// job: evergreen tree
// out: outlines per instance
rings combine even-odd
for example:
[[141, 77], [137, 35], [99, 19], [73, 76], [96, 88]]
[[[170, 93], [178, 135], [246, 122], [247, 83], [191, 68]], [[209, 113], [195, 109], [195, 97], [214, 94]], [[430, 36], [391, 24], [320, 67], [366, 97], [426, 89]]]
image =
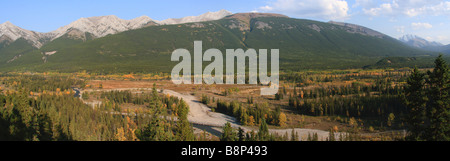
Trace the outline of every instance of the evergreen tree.
[[154, 82], [152, 89], [152, 97], [154, 100], [158, 100], [159, 98], [158, 93], [156, 88], [156, 84]]
[[238, 130], [238, 135], [239, 141], [246, 141], [244, 131], [240, 126]]
[[293, 129], [292, 128], [291, 135], [291, 141], [298, 141], [298, 133]]
[[429, 100], [427, 106], [427, 114], [430, 120], [429, 139], [437, 141], [450, 140], [450, 99], [449, 95], [450, 87], [450, 79], [449, 70], [448, 66], [443, 59], [441, 54], [435, 61], [435, 67], [433, 72], [428, 71], [429, 79], [426, 80], [430, 88], [428, 95]]
[[187, 116], [189, 112], [189, 108], [185, 101], [181, 100], [181, 101], [178, 108], [178, 117], [179, 121], [177, 123], [178, 126], [177, 131], [178, 131], [177, 136], [180, 141], [194, 141], [195, 137], [193, 131], [192, 126], [189, 122]]
[[328, 141], [336, 141], [335, 131], [332, 129], [331, 130], [330, 128], [329, 133]]
[[260, 125], [258, 133], [257, 133], [259, 141], [268, 141], [270, 136], [269, 133], [268, 126], [264, 118], [263, 118], [261, 122], [261, 125]]
[[192, 125], [186, 119], [182, 119], [177, 123], [178, 127], [178, 131], [177, 136], [179, 141], [195, 141], [195, 137], [193, 131]]
[[223, 128], [223, 132], [221, 137], [220, 138], [221, 141], [236, 141], [236, 135], [234, 131], [229, 122], [227, 122]]
[[275, 96], [275, 100], [281, 100], [281, 95], [278, 93], [276, 93]]

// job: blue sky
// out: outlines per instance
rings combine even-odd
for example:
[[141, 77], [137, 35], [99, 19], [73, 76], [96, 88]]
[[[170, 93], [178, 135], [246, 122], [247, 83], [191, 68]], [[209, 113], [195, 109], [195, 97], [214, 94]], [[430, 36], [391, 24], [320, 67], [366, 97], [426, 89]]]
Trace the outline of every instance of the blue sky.
[[358, 24], [377, 30], [396, 38], [406, 34], [414, 34], [433, 41], [450, 44], [450, 0], [444, 0], [163, 0], [121, 0], [78, 0], [74, 1], [50, 0], [14, 0], [14, 1], [1, 1], [2, 9], [0, 13], [0, 23], [9, 21], [18, 26], [32, 31], [49, 32], [68, 24], [82, 17], [86, 17], [110, 15], [115, 15], [123, 19], [130, 19], [145, 15], [157, 20], [163, 20], [169, 18], [177, 18], [202, 14], [209, 11], [228, 10], [234, 13], [243, 12], [261, 12], [280, 13], [295, 18], [310, 19], [322, 21], [334, 20]]

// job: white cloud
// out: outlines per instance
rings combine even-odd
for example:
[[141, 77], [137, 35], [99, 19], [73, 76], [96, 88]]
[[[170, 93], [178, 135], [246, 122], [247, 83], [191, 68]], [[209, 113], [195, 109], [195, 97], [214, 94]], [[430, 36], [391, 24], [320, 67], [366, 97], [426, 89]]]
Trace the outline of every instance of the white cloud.
[[273, 2], [269, 2], [269, 5], [265, 6], [259, 8], [259, 11], [264, 12], [275, 12], [297, 17], [307, 17], [324, 19], [331, 20], [341, 20], [345, 19], [349, 17], [349, 12], [348, 14], [349, 8], [348, 3], [344, 0], [277, 0]]
[[[387, 16], [401, 16], [401, 15], [410, 17], [423, 16], [431, 15], [432, 16], [442, 16], [440, 15], [450, 16], [450, 2], [442, 0], [389, 0], [381, 4], [376, 7], [364, 7], [363, 10], [365, 14], [372, 16], [386, 15]], [[357, 2], [356, 4], [358, 4], [358, 0]], [[366, 0], [361, 0], [364, 1]]]
[[393, 28], [395, 28], [397, 32], [399, 32], [403, 34], [405, 33], [405, 26], [396, 26]]
[[447, 38], [449, 37], [441, 35], [439, 36], [438, 36], [434, 39], [436, 40], [442, 42], [440, 41], [445, 41], [449, 39]]
[[450, 42], [449, 37], [441, 35], [437, 35], [439, 36], [426, 36], [425, 39], [429, 41], [439, 42], [445, 44], [449, 42], [449, 40]]
[[394, 2], [395, 3], [387, 3], [381, 4], [378, 8], [364, 9], [363, 8], [364, 13], [365, 13], [372, 16], [377, 16], [381, 14], [392, 14], [394, 12], [394, 8], [398, 8], [398, 4]]
[[414, 30], [425, 29], [429, 29], [433, 27], [432, 25], [428, 23], [423, 23], [420, 22], [416, 23], [412, 23], [411, 25]]
[[355, 0], [355, 4], [351, 7], [359, 7], [368, 8], [372, 8], [376, 6], [376, 2], [375, 4], [374, 0]]
[[271, 7], [267, 5], [259, 8], [262, 10], [266, 10], [270, 11], [273, 10], [273, 7]]

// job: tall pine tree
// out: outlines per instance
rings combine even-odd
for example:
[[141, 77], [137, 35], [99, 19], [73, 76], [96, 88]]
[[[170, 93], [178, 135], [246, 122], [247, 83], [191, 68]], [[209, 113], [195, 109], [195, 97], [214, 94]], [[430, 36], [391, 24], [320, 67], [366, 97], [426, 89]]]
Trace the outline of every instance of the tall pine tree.
[[429, 78], [427, 82], [430, 88], [428, 95], [429, 100], [427, 106], [427, 114], [430, 120], [429, 139], [436, 141], [450, 140], [450, 101], [449, 97], [450, 79], [449, 71], [448, 66], [444, 60], [441, 54], [435, 61], [435, 67], [433, 72], [428, 71]]
[[428, 99], [425, 92], [424, 87], [425, 85], [424, 74], [420, 72], [418, 68], [416, 67], [407, 81], [407, 85], [405, 89], [405, 101], [406, 105], [410, 108], [410, 114], [408, 118], [409, 130], [411, 133], [409, 140], [423, 140], [424, 136], [426, 117], [426, 102]]

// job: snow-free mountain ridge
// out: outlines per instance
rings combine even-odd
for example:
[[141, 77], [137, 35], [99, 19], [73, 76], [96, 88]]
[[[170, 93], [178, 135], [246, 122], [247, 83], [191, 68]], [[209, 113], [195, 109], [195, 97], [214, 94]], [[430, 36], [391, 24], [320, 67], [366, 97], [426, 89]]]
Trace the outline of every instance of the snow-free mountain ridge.
[[108, 35], [141, 28], [149, 26], [160, 25], [169, 25], [216, 20], [221, 19], [232, 14], [232, 13], [226, 10], [221, 10], [216, 12], [210, 12], [197, 16], [192, 16], [176, 19], [173, 18], [161, 21], [154, 20], [147, 16], [143, 16], [130, 20], [121, 19], [115, 15], [84, 18], [81, 18], [65, 26], [61, 27], [54, 31], [46, 33], [42, 33], [23, 29], [15, 25], [8, 21], [0, 25], [0, 43], [11, 43], [22, 37], [35, 47], [38, 48], [42, 47], [45, 43], [49, 42], [69, 33], [73, 35], [75, 33], [82, 35], [85, 33], [90, 33], [93, 37], [98, 38], [103, 37]]
[[110, 34], [114, 34], [125, 31], [140, 28], [154, 21], [150, 18], [146, 16], [139, 17], [131, 20], [127, 20], [121, 19], [113, 15], [108, 16], [92, 17], [86, 18], [82, 18], [76, 21], [75, 21], [68, 25], [51, 32], [49, 33], [54, 35], [53, 39], [60, 37], [67, 33], [71, 29], [76, 29], [82, 32], [87, 32], [92, 34], [96, 37], [103, 37]]

